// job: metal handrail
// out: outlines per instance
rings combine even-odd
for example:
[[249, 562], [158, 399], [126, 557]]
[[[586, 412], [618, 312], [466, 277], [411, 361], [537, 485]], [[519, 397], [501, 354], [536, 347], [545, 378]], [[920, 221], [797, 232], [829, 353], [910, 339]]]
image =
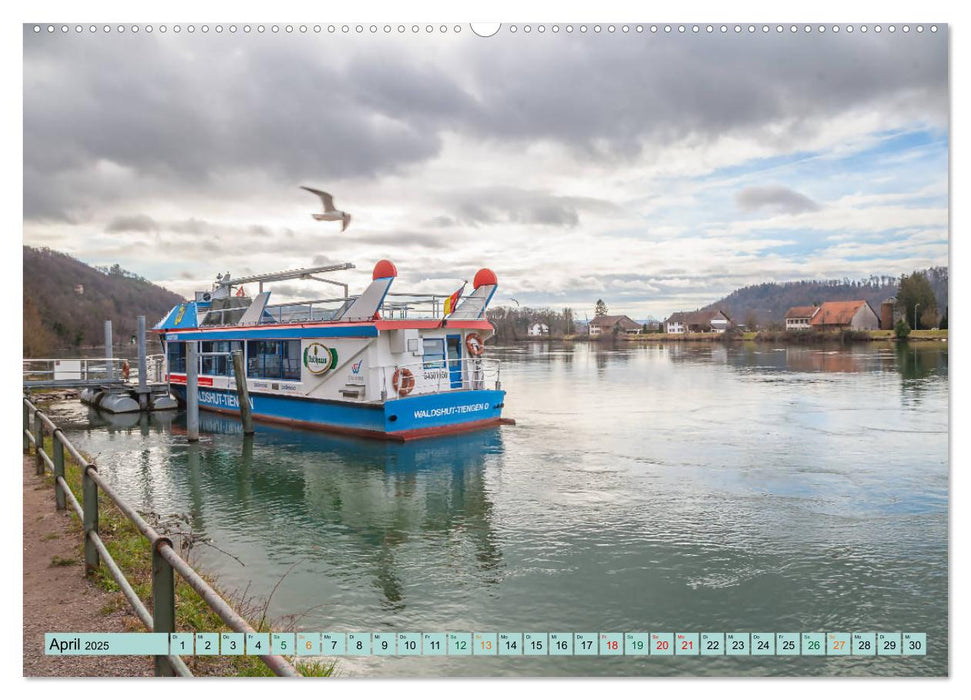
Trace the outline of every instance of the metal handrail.
[[[53, 382], [60, 382], [67, 386], [74, 382], [89, 383], [102, 381], [107, 382], [138, 382], [138, 364], [137, 360], [120, 357], [103, 358], [30, 358], [22, 360], [22, 372], [24, 382], [45, 382], [46, 386]], [[146, 355], [146, 369], [148, 381], [159, 383], [164, 381], [165, 356], [161, 354]], [[65, 374], [78, 375], [73, 377], [59, 380], [54, 378], [57, 372], [56, 362], [77, 362], [81, 364], [77, 369], [71, 368], [62, 370]], [[123, 369], [128, 362], [128, 375], [126, 379]]]
[[[175, 632], [174, 572], [178, 572], [186, 582], [229, 627], [237, 632], [252, 633], [257, 631], [225, 601], [174, 549], [170, 539], [160, 534], [150, 525], [102, 479], [95, 464], [90, 463], [51, 420], [25, 396], [23, 402], [24, 452], [28, 454], [30, 445], [35, 447], [37, 475], [44, 475], [49, 467], [55, 478], [55, 498], [57, 510], [64, 510], [68, 501], [83, 523], [84, 531], [86, 570], [90, 573], [98, 569], [102, 560], [145, 627], [154, 632]], [[101, 539], [98, 532], [98, 492], [99, 488], [150, 542], [153, 562], [152, 591], [154, 617], [136, 594]], [[192, 676], [191, 672], [178, 655], [160, 655], [155, 657], [155, 675]], [[64, 476], [64, 455], [65, 449], [81, 469], [83, 506], [77, 501]], [[278, 676], [296, 677], [300, 675], [296, 668], [281, 655], [260, 655], [260, 659]], [[43, 448], [45, 429], [52, 435], [53, 456], [47, 454]]]
[[[399, 370], [409, 370], [415, 379], [414, 395], [422, 395], [464, 390], [480, 390], [486, 388], [487, 383], [493, 383], [496, 390], [501, 390], [501, 363], [498, 359], [478, 357], [466, 357], [459, 359], [428, 360], [411, 363], [389, 365], [379, 367], [382, 377], [382, 388], [389, 396], [396, 393], [393, 385], [394, 375]], [[452, 386], [452, 372], [456, 368], [459, 372], [459, 386]], [[428, 373], [434, 373], [430, 378]]]

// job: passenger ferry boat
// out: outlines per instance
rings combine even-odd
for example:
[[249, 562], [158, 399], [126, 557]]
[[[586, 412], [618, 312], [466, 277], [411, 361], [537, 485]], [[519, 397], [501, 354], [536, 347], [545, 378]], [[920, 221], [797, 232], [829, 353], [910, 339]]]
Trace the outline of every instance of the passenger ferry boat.
[[[484, 343], [494, 331], [484, 314], [497, 288], [496, 274], [485, 268], [475, 274], [472, 294], [462, 297], [463, 289], [451, 295], [419, 295], [390, 292], [398, 271], [393, 263], [383, 259], [374, 266], [371, 283], [359, 296], [348, 296], [346, 285], [316, 275], [355, 267], [348, 263], [237, 278], [220, 275], [209, 291], [196, 292], [194, 300], [177, 305], [155, 327], [165, 346], [168, 385], [181, 404], [186, 401], [186, 342], [198, 341], [199, 408], [238, 416], [239, 408], [232, 359], [235, 349], [243, 352], [252, 414], [255, 419], [348, 434], [400, 441], [514, 423], [501, 417], [505, 392], [501, 389], [499, 361], [483, 357]], [[271, 305], [266, 284], [290, 279], [310, 279], [343, 287], [344, 297]], [[252, 298], [246, 295], [244, 285], [259, 285], [259, 293]]]

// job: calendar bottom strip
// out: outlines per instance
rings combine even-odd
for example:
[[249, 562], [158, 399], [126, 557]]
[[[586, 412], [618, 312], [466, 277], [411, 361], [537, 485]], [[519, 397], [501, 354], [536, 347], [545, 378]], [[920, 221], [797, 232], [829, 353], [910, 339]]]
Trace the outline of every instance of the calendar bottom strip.
[[45, 654], [55, 656], [98, 655], [175, 655], [186, 656], [221, 655], [354, 656], [739, 656], [875, 656], [898, 657], [926, 655], [926, 633], [898, 632], [818, 632], [784, 633], [698, 632], [694, 633], [580, 632], [506, 633], [466, 632], [433, 633], [426, 632], [175, 633], [46, 633]]

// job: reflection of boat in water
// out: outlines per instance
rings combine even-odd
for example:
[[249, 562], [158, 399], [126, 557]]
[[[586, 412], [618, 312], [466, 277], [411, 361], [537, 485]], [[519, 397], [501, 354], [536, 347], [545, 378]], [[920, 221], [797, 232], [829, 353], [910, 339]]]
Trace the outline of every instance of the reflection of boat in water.
[[407, 584], [420, 576], [413, 568], [414, 552], [402, 554], [400, 549], [432, 545], [448, 552], [466, 575], [488, 582], [497, 580], [502, 557], [494, 522], [494, 509], [487, 486], [486, 468], [503, 450], [501, 430], [478, 431], [402, 443], [373, 440], [269, 425], [262, 427], [256, 437], [221, 439], [220, 434], [238, 432], [239, 424], [233, 418], [212, 414], [200, 416], [200, 428], [215, 438], [211, 442], [180, 447], [197, 518], [194, 527], [205, 531], [207, 519], [222, 524], [239, 518], [264, 523], [274, 540], [276, 568], [297, 558], [312, 557], [327, 562], [330, 575], [360, 582], [363, 569], [387, 605], [395, 607], [405, 604]]
[[[195, 300], [176, 306], [155, 328], [166, 344], [167, 380], [180, 402], [186, 401], [186, 341], [200, 341], [198, 372], [199, 408], [238, 416], [239, 410], [231, 352], [238, 350], [243, 354], [253, 416], [257, 419], [368, 437], [405, 440], [495, 426], [509, 421], [501, 417], [505, 392], [501, 389], [498, 361], [482, 357], [485, 342], [494, 332], [484, 313], [498, 286], [495, 274], [486, 268], [476, 272], [471, 295], [427, 295], [390, 293], [397, 271], [391, 261], [381, 260], [374, 267], [371, 284], [358, 296], [268, 306], [270, 291], [263, 291], [263, 284], [289, 279], [312, 279], [330, 283], [316, 274], [354, 267], [346, 264], [238, 278], [219, 276], [210, 291], [196, 293]], [[252, 298], [245, 295], [244, 284], [259, 285], [259, 294]]]

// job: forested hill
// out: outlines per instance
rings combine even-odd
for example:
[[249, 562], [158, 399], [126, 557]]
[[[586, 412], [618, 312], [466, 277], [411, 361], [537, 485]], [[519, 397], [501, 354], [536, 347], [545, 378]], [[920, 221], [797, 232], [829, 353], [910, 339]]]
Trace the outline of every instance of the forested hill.
[[[736, 323], [745, 323], [753, 313], [759, 324], [782, 323], [787, 310], [792, 307], [816, 304], [828, 301], [843, 301], [864, 299], [879, 313], [880, 304], [897, 293], [900, 278], [885, 276], [874, 276], [864, 280], [799, 281], [782, 283], [763, 283], [738, 289], [722, 299], [704, 308], [704, 310], [721, 309]], [[934, 267], [923, 271], [932, 287], [941, 313], [948, 307], [948, 267]]]
[[176, 304], [183, 300], [180, 296], [122, 269], [117, 264], [110, 268], [95, 268], [67, 255], [44, 248], [39, 249], [23, 246], [23, 303], [24, 357], [41, 357], [58, 349], [104, 344], [104, 320], [112, 320], [114, 343], [126, 342], [137, 331], [137, 316], [145, 315], [149, 328]]

